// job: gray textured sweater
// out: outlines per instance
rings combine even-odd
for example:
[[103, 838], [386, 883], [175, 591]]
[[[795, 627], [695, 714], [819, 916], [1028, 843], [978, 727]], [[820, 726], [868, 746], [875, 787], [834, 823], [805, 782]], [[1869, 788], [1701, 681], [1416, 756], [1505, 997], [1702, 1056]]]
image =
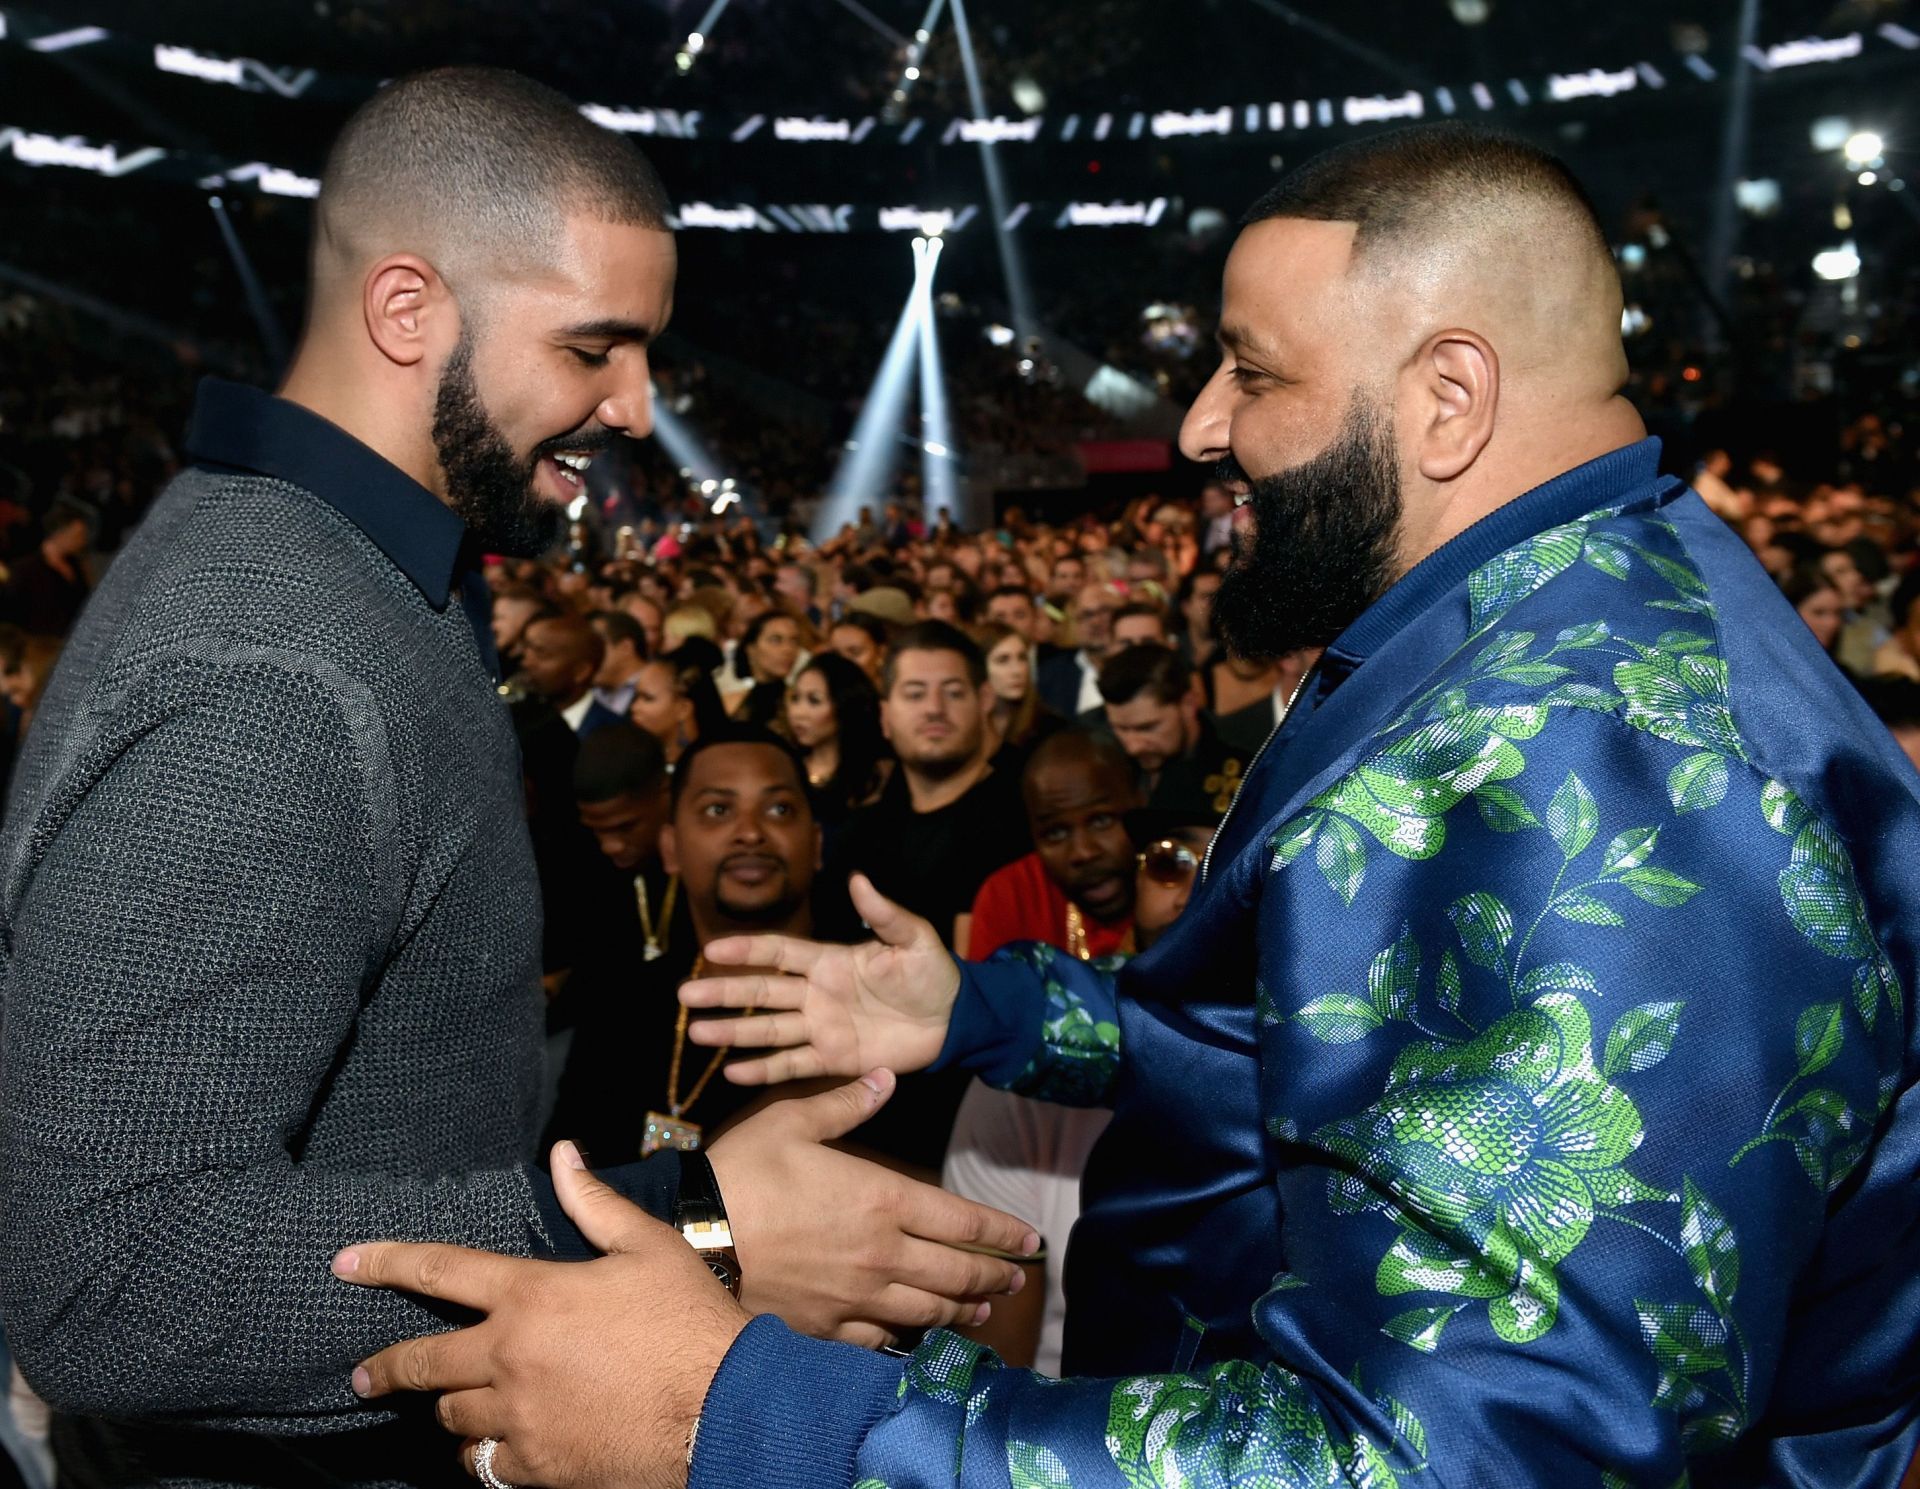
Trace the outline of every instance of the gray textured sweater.
[[27, 1379], [64, 1414], [68, 1465], [84, 1481], [118, 1484], [415, 1484], [453, 1466], [452, 1440], [356, 1402], [347, 1383], [354, 1361], [440, 1320], [414, 1300], [339, 1284], [327, 1269], [337, 1247], [367, 1238], [444, 1239], [523, 1255], [551, 1244], [526, 1166], [541, 1057], [538, 888], [522, 815], [518, 748], [459, 603], [439, 608], [331, 504], [283, 480], [191, 470], [167, 488], [84, 614], [34, 723], [14, 784], [0, 859], [0, 1314]]

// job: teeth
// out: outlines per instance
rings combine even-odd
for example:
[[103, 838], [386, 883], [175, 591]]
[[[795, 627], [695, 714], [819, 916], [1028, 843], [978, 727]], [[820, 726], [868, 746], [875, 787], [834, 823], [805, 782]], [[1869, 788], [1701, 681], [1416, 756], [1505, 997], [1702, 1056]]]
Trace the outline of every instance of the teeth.
[[564, 465], [577, 472], [584, 473], [591, 464], [592, 456], [579, 454], [559, 453], [553, 457], [557, 463]]

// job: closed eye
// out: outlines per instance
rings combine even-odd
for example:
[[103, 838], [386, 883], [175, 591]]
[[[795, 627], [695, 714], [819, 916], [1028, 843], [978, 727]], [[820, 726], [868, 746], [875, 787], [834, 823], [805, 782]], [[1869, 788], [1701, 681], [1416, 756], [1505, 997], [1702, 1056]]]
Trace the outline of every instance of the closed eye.
[[608, 354], [604, 352], [591, 352], [575, 347], [570, 347], [566, 349], [584, 365], [591, 368], [601, 368], [608, 365], [609, 359]]

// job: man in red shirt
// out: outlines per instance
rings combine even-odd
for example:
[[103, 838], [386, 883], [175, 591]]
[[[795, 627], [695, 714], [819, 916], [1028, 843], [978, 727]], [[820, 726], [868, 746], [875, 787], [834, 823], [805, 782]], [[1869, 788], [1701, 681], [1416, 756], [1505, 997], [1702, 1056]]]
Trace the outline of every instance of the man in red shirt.
[[1069, 729], [1049, 737], [1034, 751], [1022, 778], [1023, 797], [1036, 850], [995, 872], [984, 882], [974, 901], [966, 957], [980, 960], [1010, 942], [1043, 941], [1087, 960], [1131, 951], [1135, 856], [1124, 815], [1142, 804], [1137, 772], [1126, 752], [1110, 737]]

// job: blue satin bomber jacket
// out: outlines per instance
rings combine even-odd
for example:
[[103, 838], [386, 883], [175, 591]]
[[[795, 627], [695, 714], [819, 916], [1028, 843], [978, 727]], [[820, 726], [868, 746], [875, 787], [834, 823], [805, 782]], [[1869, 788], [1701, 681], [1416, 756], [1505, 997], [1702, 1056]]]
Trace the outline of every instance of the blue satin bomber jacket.
[[1069, 1263], [1066, 1380], [1049, 1380], [939, 1331], [904, 1361], [797, 1336], [769, 1316], [751, 1323], [721, 1365], [699, 1427], [694, 1489], [1414, 1486], [1895, 1486], [1920, 1441], [1920, 1100], [1915, 1095], [1914, 987], [1920, 980], [1920, 779], [1741, 543], [1680, 481], [1659, 476], [1656, 440], [1590, 461], [1511, 502], [1416, 566], [1337, 640], [1247, 778], [1183, 920], [1115, 976], [1035, 945], [967, 965], [942, 1061], [1017, 1092], [1116, 1112], [1089, 1170]]

